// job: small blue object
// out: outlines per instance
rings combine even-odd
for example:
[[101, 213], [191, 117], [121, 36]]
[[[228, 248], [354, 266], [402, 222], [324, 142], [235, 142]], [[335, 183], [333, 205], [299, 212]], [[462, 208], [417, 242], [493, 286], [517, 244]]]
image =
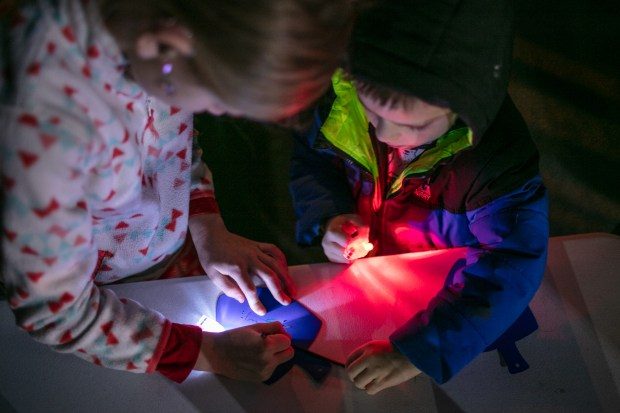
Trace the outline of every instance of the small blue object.
[[534, 332], [538, 327], [537, 322], [531, 310], [528, 306], [508, 330], [493, 343], [483, 351], [491, 351], [496, 349], [500, 356], [501, 363], [506, 366], [511, 374], [519, 373], [528, 369], [529, 365], [523, 357], [517, 348], [516, 342]]
[[260, 316], [252, 311], [248, 304], [247, 300], [241, 303], [225, 295], [219, 295], [216, 306], [216, 320], [227, 329], [234, 328], [260, 323], [279, 321], [291, 337], [293, 345], [307, 349], [315, 339], [322, 324], [320, 320], [299, 302], [294, 301], [287, 306], [280, 304], [272, 295], [267, 288], [257, 288], [258, 297], [268, 311], [264, 316]]
[[270, 384], [276, 381], [292, 368], [292, 364], [297, 364], [309, 373], [312, 378], [318, 382], [322, 381], [331, 369], [331, 363], [326, 360], [307, 351], [319, 332], [322, 323], [320, 319], [313, 314], [299, 302], [294, 301], [287, 306], [280, 304], [272, 295], [267, 288], [257, 288], [258, 297], [265, 307], [267, 312], [264, 316], [260, 316], [252, 311], [248, 304], [247, 300], [241, 303], [225, 295], [219, 295], [216, 305], [216, 320], [227, 329], [235, 328], [260, 323], [279, 321], [291, 337], [292, 344], [296, 349], [294, 358], [288, 362], [282, 364], [275, 370], [273, 375], [265, 383]]

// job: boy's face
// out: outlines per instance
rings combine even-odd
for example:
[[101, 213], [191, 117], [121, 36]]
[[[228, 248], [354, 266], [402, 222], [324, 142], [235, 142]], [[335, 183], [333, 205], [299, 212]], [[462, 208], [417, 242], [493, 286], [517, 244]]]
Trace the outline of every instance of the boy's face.
[[456, 116], [450, 109], [432, 105], [421, 100], [412, 98], [404, 105], [399, 105], [393, 108], [388, 105], [383, 105], [378, 101], [360, 93], [359, 98], [366, 111], [369, 122], [373, 125], [378, 140], [393, 148], [402, 149], [411, 149], [431, 142], [447, 132], [456, 120]]

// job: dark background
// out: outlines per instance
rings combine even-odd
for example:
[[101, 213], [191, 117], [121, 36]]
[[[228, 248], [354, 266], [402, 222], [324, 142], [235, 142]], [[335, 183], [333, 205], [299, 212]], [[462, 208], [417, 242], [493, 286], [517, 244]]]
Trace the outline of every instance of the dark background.
[[[526, 120], [541, 154], [541, 171], [550, 193], [551, 236], [593, 232], [619, 232], [620, 219], [620, 145], [617, 141], [620, 127], [620, 4], [612, 1], [543, 1], [524, 0], [516, 2], [516, 36], [510, 93]], [[323, 261], [320, 248], [298, 248], [293, 239], [294, 218], [287, 187], [289, 159], [291, 140], [288, 132], [271, 126], [245, 121], [201, 115], [196, 124], [205, 148], [205, 158], [214, 175], [216, 195], [229, 230], [253, 239], [275, 243], [286, 253], [290, 264]]]

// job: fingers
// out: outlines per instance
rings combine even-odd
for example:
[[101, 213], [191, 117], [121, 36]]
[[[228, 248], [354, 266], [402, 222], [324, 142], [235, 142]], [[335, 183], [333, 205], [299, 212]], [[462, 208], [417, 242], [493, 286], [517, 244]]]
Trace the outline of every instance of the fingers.
[[332, 243], [344, 248], [348, 242], [348, 235], [339, 230], [330, 231], [326, 232], [323, 238], [323, 243]]
[[265, 335], [276, 334], [287, 334], [285, 329], [283, 325], [279, 322], [275, 321], [276, 322], [264, 323], [259, 323], [254, 325], [257, 330], [261, 333]]
[[247, 290], [246, 295], [247, 300], [248, 298], [248, 304], [252, 310], [253, 311], [257, 314], [261, 316], [263, 316], [266, 314], [266, 310], [264, 306], [259, 299], [256, 290]]
[[365, 345], [361, 345], [363, 346], [360, 346], [351, 353], [350, 354], [347, 358], [345, 365], [348, 368], [353, 362], [364, 354]]
[[368, 367], [367, 363], [365, 362], [365, 358], [361, 357], [361, 353], [360, 356], [354, 360], [349, 364], [347, 364], [346, 371], [349, 377], [353, 381], [355, 381], [355, 378], [364, 372]]
[[375, 381], [371, 383], [365, 388], [366, 392], [370, 395], [374, 395], [381, 391], [385, 389], [394, 386], [383, 380], [381, 381]]
[[254, 270], [259, 277], [264, 281], [267, 287], [273, 294], [274, 298], [284, 305], [288, 305], [292, 301], [283, 288], [282, 281], [286, 282], [285, 280], [288, 276], [288, 270], [284, 274], [282, 271], [278, 272], [274, 271], [274, 267], [277, 268], [277, 261], [271, 256], [266, 255], [259, 258], [260, 262], [256, 264]]
[[393, 376], [391, 381], [389, 372], [376, 366], [372, 367], [365, 360], [360, 358], [347, 367], [347, 373], [350, 379], [357, 388], [364, 390], [369, 394], [375, 394], [384, 389], [398, 384], [403, 381], [397, 381]]
[[258, 243], [258, 246], [260, 250], [266, 254], [267, 254], [281, 262], [285, 268], [287, 266], [286, 262], [286, 258], [284, 254], [279, 248], [272, 244], [264, 243]]
[[288, 293], [289, 297], [293, 300], [297, 295], [297, 290], [294, 282], [288, 271], [288, 267], [287, 266], [287, 270], [284, 277], [283, 276], [284, 287]]
[[274, 360], [278, 365], [290, 360], [294, 357], [294, 351], [293, 347], [289, 346], [288, 348], [282, 351], [275, 354], [274, 355]]
[[416, 367], [402, 354], [393, 348], [393, 345], [387, 340], [376, 340], [367, 343], [359, 347], [348, 356], [346, 364], [346, 370], [347, 374], [356, 387], [363, 389], [369, 394], [375, 394], [389, 387], [395, 386], [416, 376], [422, 372]]
[[323, 238], [322, 243], [323, 250], [326, 256], [331, 262], [342, 263], [348, 263], [349, 261], [343, 256], [343, 252], [345, 247], [347, 243], [347, 238], [345, 234], [332, 232], [327, 232]]
[[280, 322], [269, 323], [257, 324], [257, 325], [264, 336], [265, 344], [268, 352], [273, 354], [273, 358], [276, 363], [280, 364], [289, 360], [294, 356], [294, 350], [291, 345], [291, 339]]
[[282, 304], [287, 305], [291, 303], [291, 299], [285, 294], [280, 281], [278, 277], [272, 272], [265, 268], [257, 268], [257, 273], [265, 283], [267, 287], [271, 292], [276, 300]]
[[[284, 305], [290, 304], [292, 300], [286, 292], [294, 289], [292, 280], [289, 275], [284, 254], [274, 244], [260, 243], [255, 243], [256, 249], [247, 262], [247, 266], [253, 274], [261, 278], [278, 302]], [[266, 309], [259, 300], [256, 290], [247, 273], [243, 272], [240, 266], [239, 271], [243, 273], [240, 274], [239, 285], [246, 296], [249, 304], [253, 311], [262, 316], [266, 313]]]
[[366, 354], [371, 348], [368, 343], [367, 343], [355, 349], [347, 358], [346, 365], [346, 372], [350, 379], [358, 389], [364, 389], [372, 383], [380, 378], [379, 375], [381, 370], [372, 365], [371, 360]]
[[264, 340], [265, 346], [264, 350], [266, 358], [264, 358], [264, 367], [262, 368], [261, 381], [264, 381], [272, 375], [277, 366], [288, 361], [294, 357], [294, 350], [291, 344], [290, 338], [284, 334], [274, 334], [265, 336]]
[[285, 334], [283, 326], [279, 322], [261, 323], [229, 330], [219, 333], [203, 333], [203, 340], [196, 368], [233, 378], [256, 382], [268, 379], [278, 365], [292, 358], [294, 354], [290, 338]]
[[283, 287], [291, 299], [296, 295], [296, 289], [293, 281], [289, 273], [286, 258], [283, 252], [279, 248], [272, 244], [259, 243], [258, 245], [260, 250], [267, 255], [258, 256], [260, 260], [276, 272], [279, 277], [281, 282], [283, 282]]
[[231, 278], [226, 275], [217, 272], [209, 276], [210, 278], [217, 287], [228, 296], [242, 303], [245, 301], [245, 296], [241, 290], [236, 283]]
[[352, 379], [353, 383], [357, 388], [365, 390], [369, 384], [378, 379], [377, 372], [366, 369]]
[[397, 374], [390, 374], [382, 379], [377, 379], [367, 385], [365, 389], [368, 394], [373, 395], [387, 388], [395, 386], [401, 383], [402, 381], [398, 379]]
[[343, 253], [344, 249], [336, 244], [332, 244], [323, 246], [323, 250], [326, 256], [331, 262], [338, 263], [342, 263], [344, 264], [349, 263], [349, 260], [345, 258]]
[[264, 340], [268, 349], [274, 353], [278, 353], [286, 350], [291, 347], [291, 339], [288, 335], [282, 334], [271, 334], [266, 336], [265, 336]]
[[239, 267], [239, 273], [230, 276], [235, 279], [239, 287], [245, 296], [251, 309], [257, 314], [262, 316], [266, 314], [266, 309], [260, 301], [255, 286], [251, 280], [247, 271], [247, 270], [242, 267]]
[[329, 223], [325, 234], [322, 241], [322, 246], [325, 254], [330, 261], [340, 263], [349, 263], [358, 258], [365, 257], [372, 248], [372, 244], [368, 243], [368, 237], [369, 227], [363, 224], [359, 216], [352, 214], [345, 214], [332, 219]]

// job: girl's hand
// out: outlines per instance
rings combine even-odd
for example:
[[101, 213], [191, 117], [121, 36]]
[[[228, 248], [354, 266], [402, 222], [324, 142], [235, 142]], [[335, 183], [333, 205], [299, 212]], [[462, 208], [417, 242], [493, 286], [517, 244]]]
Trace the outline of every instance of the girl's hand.
[[290, 338], [286, 333], [282, 325], [278, 322], [260, 323], [218, 333], [204, 332], [200, 352], [194, 370], [208, 371], [234, 379], [259, 382], [267, 380], [278, 365], [291, 359], [294, 354]]
[[366, 391], [368, 394], [373, 395], [384, 389], [400, 384], [416, 376], [421, 373], [404, 355], [394, 348], [388, 340], [372, 341], [361, 346], [350, 354], [347, 360], [345, 368], [349, 377], [358, 388]]
[[189, 227], [198, 255], [200, 262], [208, 277], [228, 296], [242, 302], [247, 299], [249, 305], [255, 313], [263, 316], [266, 312], [265, 308], [258, 298], [255, 286], [251, 279], [252, 276], [258, 276], [279, 302], [284, 305], [288, 305], [294, 292], [294, 284], [289, 274], [285, 256], [277, 247], [271, 244], [253, 241], [229, 232], [219, 214], [204, 214], [190, 217]]
[[328, 221], [322, 241], [322, 246], [325, 254], [330, 261], [338, 263], [348, 263], [367, 254], [369, 250], [364, 249], [368, 243], [369, 227], [364, 224], [360, 216], [356, 214], [343, 214], [335, 217]]

